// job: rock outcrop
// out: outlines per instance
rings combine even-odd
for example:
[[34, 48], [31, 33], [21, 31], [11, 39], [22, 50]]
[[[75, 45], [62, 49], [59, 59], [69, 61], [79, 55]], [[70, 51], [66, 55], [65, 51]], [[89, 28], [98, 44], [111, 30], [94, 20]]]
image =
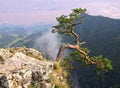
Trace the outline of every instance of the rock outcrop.
[[44, 55], [40, 52], [32, 48], [26, 48], [24, 45], [23, 47], [9, 48], [1, 48], [0, 51], [0, 60], [4, 60], [10, 58], [8, 57], [12, 57], [16, 52], [22, 52], [22, 53], [27, 55], [28, 56], [41, 60], [45, 59]]
[[17, 48], [12, 48], [0, 49], [0, 59], [1, 57], [0, 66], [0, 88], [55, 88], [56, 84], [54, 82], [53, 78], [50, 77], [55, 77], [56, 80], [60, 82], [58, 83], [64, 83], [65, 85], [65, 80], [63, 79], [62, 74], [60, 74], [54, 71], [54, 69], [53, 62], [51, 61], [44, 60], [44, 58], [45, 58], [43, 54], [31, 48], [19, 47]]

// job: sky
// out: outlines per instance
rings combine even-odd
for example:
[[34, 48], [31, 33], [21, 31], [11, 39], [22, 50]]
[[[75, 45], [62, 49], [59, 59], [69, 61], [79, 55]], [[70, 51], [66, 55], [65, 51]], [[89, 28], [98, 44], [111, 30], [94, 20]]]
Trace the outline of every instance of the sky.
[[0, 0], [0, 23], [18, 24], [25, 24], [27, 25], [35, 23], [55, 23], [56, 21], [56, 17], [60, 16], [64, 14], [65, 15], [69, 14], [71, 11], [71, 9], [78, 8], [86, 8], [89, 14], [92, 15], [101, 15], [107, 17], [118, 19], [120, 19], [120, 0]]

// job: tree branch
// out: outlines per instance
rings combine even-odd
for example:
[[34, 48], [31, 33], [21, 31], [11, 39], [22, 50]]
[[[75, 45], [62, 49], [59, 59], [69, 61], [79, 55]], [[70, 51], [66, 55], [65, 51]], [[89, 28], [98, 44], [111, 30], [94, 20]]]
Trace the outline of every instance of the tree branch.
[[78, 34], [74, 32], [74, 27], [72, 25], [71, 29], [71, 33], [75, 36], [75, 40], [76, 44], [79, 44], [79, 39], [78, 41], [79, 37]]
[[65, 44], [64, 44], [62, 45], [61, 46], [57, 55], [56, 61], [60, 62], [62, 58], [62, 56], [64, 52], [64, 51], [66, 48], [70, 49], [74, 49], [78, 51], [79, 53], [83, 55], [83, 58], [89, 62], [91, 64], [96, 64], [98, 63], [91, 60], [90, 59], [87, 55], [83, 50], [81, 50], [79, 45]]
[[80, 19], [80, 22], [76, 23], [73, 23], [72, 26], [76, 26], [76, 25], [84, 23], [83, 22], [83, 18], [88, 14], [85, 14], [81, 17], [77, 19]]

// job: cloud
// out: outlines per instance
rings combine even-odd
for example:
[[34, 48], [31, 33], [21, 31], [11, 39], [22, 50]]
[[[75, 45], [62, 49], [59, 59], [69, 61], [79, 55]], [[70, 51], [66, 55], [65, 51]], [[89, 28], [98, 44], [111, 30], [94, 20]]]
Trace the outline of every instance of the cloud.
[[114, 2], [113, 1], [113, 0], [112, 1], [108, 3], [108, 0], [106, 0], [103, 2], [98, 1], [94, 2], [87, 3], [84, 5], [81, 6], [84, 7], [82, 6], [86, 7], [89, 13], [89, 14], [94, 15], [100, 15], [112, 18], [116, 18], [120, 19], [120, 13], [119, 15], [120, 11], [120, 8], [119, 10], [120, 6], [120, 4], [119, 6], [120, 1]]
[[1, 13], [0, 16], [0, 22], [5, 22], [15, 24], [30, 24], [38, 22], [39, 23], [40, 22], [55, 23], [56, 21], [56, 17], [61, 16], [59, 15], [70, 13], [67, 11], [51, 11], [47, 10], [49, 11], [33, 11], [25, 12], [13, 13], [7, 12], [9, 13]]
[[9, 23], [28, 24], [39, 22], [55, 22], [55, 18], [63, 14], [67, 14], [71, 12], [70, 10], [74, 8], [78, 8], [82, 7], [83, 8], [87, 8], [89, 14], [96, 15], [103, 15], [108, 17], [119, 18], [120, 18], [119, 14], [120, 12], [119, 7], [120, 9], [120, 4], [119, 6], [120, 0], [115, 0], [117, 1], [111, 0], [112, 1], [106, 0], [98, 0], [100, 1], [94, 0], [82, 0], [84, 1], [78, 0], [45, 0], [0, 0], [0, 22], [5, 22], [5, 21]]
[[49, 30], [43, 33], [42, 34], [42, 35], [38, 37], [34, 43], [34, 48], [38, 49], [44, 53], [49, 59], [51, 59], [55, 60], [60, 46], [61, 44], [61, 38], [59, 34], [57, 33], [51, 33], [51, 30]]
[[120, 18], [120, 9], [118, 9], [114, 7], [110, 7], [109, 9], [105, 8], [107, 9], [103, 9], [98, 12], [102, 14], [102, 15], [114, 18]]
[[0, 0], [0, 12], [23, 12], [27, 11], [40, 10], [62, 10], [70, 8], [68, 9], [70, 9], [76, 6], [77, 6], [78, 3], [81, 3], [81, 1], [77, 0], [72, 1], [74, 0]]

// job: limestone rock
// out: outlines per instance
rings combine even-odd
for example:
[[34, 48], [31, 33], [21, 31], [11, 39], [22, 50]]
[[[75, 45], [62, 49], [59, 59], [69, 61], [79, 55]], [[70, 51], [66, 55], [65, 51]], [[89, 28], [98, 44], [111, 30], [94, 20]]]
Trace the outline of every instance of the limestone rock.
[[1, 61], [8, 59], [8, 58], [13, 56], [16, 52], [21, 52], [27, 55], [28, 56], [41, 60], [45, 59], [44, 55], [40, 52], [36, 50], [31, 48], [27, 48], [24, 46], [22, 47], [8, 48], [1, 48], [0, 51], [0, 61], [3, 60]]
[[[53, 65], [53, 61], [51, 61], [43, 60], [44, 57], [43, 54], [36, 50], [31, 48], [22, 47], [18, 47], [16, 48], [12, 48], [0, 49], [0, 55], [3, 60], [0, 61], [0, 88], [55, 88], [55, 84], [53, 83], [56, 81], [53, 82], [51, 76], [50, 76], [51, 74], [54, 75], [53, 77], [59, 80], [60, 77], [62, 77], [62, 74], [58, 79], [57, 74], [58, 73], [53, 72], [54, 70]], [[55, 74], [52, 74], [53, 73]], [[61, 80], [60, 81], [61, 83]]]
[[[49, 75], [51, 71], [49, 70], [52, 70], [53, 63], [52, 62], [42, 61], [36, 59], [28, 56], [20, 52], [15, 53], [11, 58], [9, 58], [4, 61], [4, 64], [0, 64], [0, 86], [4, 88], [4, 87], [7, 88], [28, 88], [28, 87], [33, 81], [37, 83], [48, 80], [49, 79]], [[43, 85], [41, 82], [41, 86]]]

